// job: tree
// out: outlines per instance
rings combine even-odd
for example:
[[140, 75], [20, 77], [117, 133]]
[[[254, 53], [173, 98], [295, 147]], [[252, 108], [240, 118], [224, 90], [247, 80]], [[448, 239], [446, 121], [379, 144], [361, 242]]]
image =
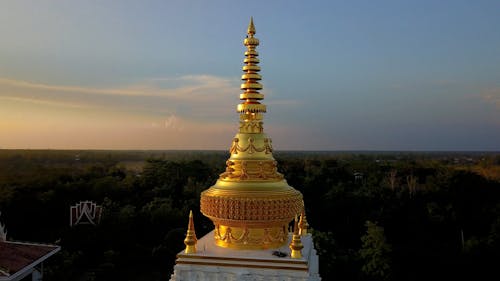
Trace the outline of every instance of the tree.
[[397, 175], [397, 171], [396, 169], [392, 169], [389, 173], [388, 175], [388, 179], [389, 185], [392, 191], [394, 191], [396, 187], [398, 180]]
[[362, 271], [372, 280], [389, 280], [391, 276], [391, 262], [390, 255], [392, 251], [391, 245], [387, 243], [383, 227], [378, 226], [376, 222], [366, 221], [365, 225], [367, 228], [366, 234], [361, 237], [362, 243], [362, 247], [359, 251], [360, 256], [365, 260], [365, 264], [362, 267]]
[[415, 194], [417, 190], [417, 186], [418, 182], [416, 177], [412, 174], [408, 176], [407, 175], [406, 180], [408, 189], [410, 196], [410, 198], [412, 198], [414, 194]]

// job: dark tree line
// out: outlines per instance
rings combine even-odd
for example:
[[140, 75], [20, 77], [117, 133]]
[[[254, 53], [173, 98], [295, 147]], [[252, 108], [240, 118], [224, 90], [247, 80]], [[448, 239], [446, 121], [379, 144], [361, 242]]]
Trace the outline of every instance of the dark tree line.
[[[298, 160], [282, 162], [283, 172], [288, 175], [289, 182], [303, 192], [310, 223], [315, 230], [316, 242], [320, 256], [320, 271], [324, 280], [425, 280], [437, 278], [462, 278], [481, 279], [480, 275], [495, 274], [495, 266], [500, 260], [500, 182], [487, 179], [473, 172], [437, 163], [433, 160], [385, 162], [372, 159], [339, 161], [334, 159], [318, 160]], [[355, 173], [362, 173], [362, 178], [355, 179]]]
[[[290, 184], [303, 193], [308, 217], [320, 258], [320, 274], [324, 280], [419, 280], [439, 278], [462, 278], [481, 279], [480, 274], [494, 273], [500, 258], [500, 181], [483, 176], [474, 169], [467, 169], [439, 158], [419, 155], [330, 154], [322, 153], [278, 153], [279, 168]], [[10, 239], [56, 243], [61, 245], [63, 251], [51, 258], [46, 268], [45, 280], [167, 280], [173, 268], [176, 254], [184, 248], [183, 242], [189, 210], [194, 211], [196, 231], [199, 237], [211, 230], [213, 224], [199, 213], [199, 193], [212, 185], [223, 170], [226, 153], [212, 152], [163, 153], [117, 152], [81, 152], [75, 160], [75, 152], [57, 152], [20, 151], [0, 154], [0, 199], [1, 221], [7, 225]], [[83, 200], [92, 200], [103, 206], [104, 211], [98, 226], [85, 225], [69, 227], [69, 206]], [[499, 156], [493, 156], [488, 163], [493, 168], [500, 166]], [[139, 161], [142, 165], [140, 169], [127, 166], [128, 161]]]

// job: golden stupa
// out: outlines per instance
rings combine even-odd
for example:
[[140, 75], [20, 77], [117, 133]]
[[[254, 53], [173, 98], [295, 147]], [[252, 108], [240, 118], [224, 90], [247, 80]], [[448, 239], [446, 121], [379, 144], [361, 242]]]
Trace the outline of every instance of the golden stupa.
[[237, 111], [240, 115], [239, 130], [232, 142], [230, 149], [231, 156], [226, 163], [226, 171], [221, 174], [215, 185], [201, 193], [201, 212], [213, 221], [215, 227], [214, 236], [216, 245], [226, 248], [237, 249], [265, 249], [282, 247], [288, 240], [288, 223], [303, 212], [304, 206], [301, 193], [288, 185], [282, 174], [277, 172], [277, 163], [273, 156], [272, 140], [263, 132], [263, 115], [266, 111], [266, 106], [261, 103], [265, 96], [258, 91], [262, 89], [261, 81], [258, 53], [255, 48], [259, 45], [259, 40], [253, 36], [256, 32], [252, 18], [247, 31], [247, 36], [243, 43], [246, 47], [242, 79], [244, 83], [240, 85], [243, 92], [240, 96], [241, 102], [237, 107]]

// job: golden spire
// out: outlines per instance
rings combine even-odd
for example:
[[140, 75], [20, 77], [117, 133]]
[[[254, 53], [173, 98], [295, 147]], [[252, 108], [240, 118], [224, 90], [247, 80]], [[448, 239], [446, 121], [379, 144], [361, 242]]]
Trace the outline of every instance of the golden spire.
[[308, 230], [309, 226], [309, 224], [308, 224], [305, 212], [305, 208], [304, 207], [300, 216], [300, 220], [298, 225], [300, 229], [300, 235], [303, 236], [307, 235]]
[[186, 237], [184, 241], [185, 246], [186, 244], [185, 253], [188, 254], [196, 253], [196, 249], [197, 239], [195, 232], [193, 217], [192, 210], [190, 210], [188, 228], [186, 233]]
[[264, 99], [264, 95], [257, 92], [263, 88], [259, 81], [263, 78], [257, 73], [260, 72], [258, 53], [255, 48], [259, 45], [259, 40], [254, 37], [256, 30], [253, 22], [253, 18], [251, 18], [248, 28], [246, 37], [243, 42], [247, 49], [245, 56], [243, 70], [244, 74], [240, 77], [245, 82], [241, 84], [240, 88], [244, 91], [240, 96], [240, 98], [243, 102], [237, 106], [237, 112], [240, 113], [240, 132], [253, 132], [255, 133], [262, 132], [262, 124], [261, 120], [263, 119], [262, 113], [266, 112], [266, 105], [259, 103], [260, 100]]
[[297, 218], [295, 218], [294, 225], [294, 231], [292, 237], [291, 243], [290, 243], [289, 247], [291, 250], [291, 258], [302, 258], [302, 255], [301, 250], [303, 249], [303, 245], [301, 241], [301, 236], [299, 232], [299, 228], [297, 220]]
[[240, 115], [240, 123], [239, 130], [233, 140], [229, 151], [231, 155], [226, 164], [226, 171], [221, 174], [215, 185], [202, 192], [200, 206], [201, 212], [213, 221], [215, 226], [214, 235], [216, 246], [237, 249], [263, 249], [278, 248], [286, 244], [288, 235], [287, 230], [288, 223], [303, 209], [302, 194], [288, 185], [282, 174], [277, 172], [277, 163], [273, 157], [272, 141], [263, 131], [263, 114], [266, 110], [266, 106], [260, 102], [265, 96], [258, 91], [262, 89], [261, 81], [258, 53], [255, 48], [259, 45], [259, 40], [254, 37], [256, 31], [252, 18], [248, 27], [246, 39], [242, 42], [246, 47], [241, 88], [243, 92], [240, 96], [241, 103], [237, 107], [237, 111]]

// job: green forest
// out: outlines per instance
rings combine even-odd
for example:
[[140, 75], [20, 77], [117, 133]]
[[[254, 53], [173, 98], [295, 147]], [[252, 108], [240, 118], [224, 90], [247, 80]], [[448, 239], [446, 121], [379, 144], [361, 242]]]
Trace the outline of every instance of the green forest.
[[[497, 268], [500, 263], [500, 153], [464, 152], [282, 152], [274, 154], [280, 169], [290, 185], [303, 193], [309, 223], [319, 257], [322, 280], [398, 280], [461, 279], [486, 280], [486, 276], [498, 276]], [[199, 213], [199, 193], [214, 184], [219, 174], [223, 172], [229, 153], [222, 151], [124, 151], [0, 150], [0, 221], [7, 226], [9, 240], [59, 244], [62, 249], [45, 264], [45, 280], [168, 280], [173, 269], [176, 254], [184, 248], [183, 241], [187, 226], [189, 210], [193, 210], [197, 235], [201, 237], [213, 228], [212, 222]], [[104, 207], [99, 224], [70, 226], [70, 206], [84, 200], [91, 200]]]

